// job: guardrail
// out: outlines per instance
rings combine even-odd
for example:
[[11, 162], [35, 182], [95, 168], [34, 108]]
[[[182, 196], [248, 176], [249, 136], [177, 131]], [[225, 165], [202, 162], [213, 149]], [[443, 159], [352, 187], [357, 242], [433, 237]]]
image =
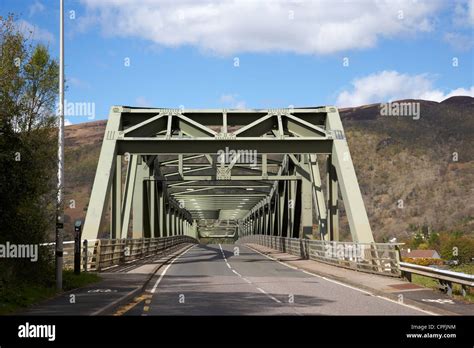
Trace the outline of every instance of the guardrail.
[[307, 259], [315, 260], [321, 262], [358, 271], [385, 275], [395, 277], [401, 277], [399, 249], [399, 244], [395, 243], [366, 243], [338, 242], [315, 240], [282, 237], [262, 235], [253, 235], [240, 238], [239, 243], [253, 243], [261, 245]]
[[151, 238], [133, 239], [101, 240], [96, 250], [97, 250], [98, 260], [96, 260], [96, 270], [102, 270], [134, 260], [143, 258], [150, 255], [155, 255], [165, 251], [170, 251], [175, 247], [184, 243], [195, 243], [198, 241], [191, 236], [180, 235], [182, 236], [177, 236], [157, 238]]
[[452, 283], [461, 285], [462, 291], [462, 295], [466, 296], [469, 287], [474, 287], [474, 275], [471, 275], [463, 273], [440, 269], [403, 262], [400, 262], [400, 269], [404, 277], [411, 281], [411, 275], [416, 274], [436, 279], [440, 282], [441, 287], [448, 295], [452, 296]]
[[[152, 255], [156, 255], [166, 251], [171, 251], [177, 246], [184, 243], [197, 243], [196, 239], [189, 236], [182, 235], [177, 236], [154, 238], [126, 239], [104, 239], [86, 240], [82, 241], [81, 252], [81, 269], [85, 271], [94, 271], [98, 272], [131, 261], [143, 258]], [[74, 265], [74, 241], [65, 241], [63, 244], [63, 269], [73, 269]], [[54, 243], [42, 244], [51, 248], [54, 254]]]

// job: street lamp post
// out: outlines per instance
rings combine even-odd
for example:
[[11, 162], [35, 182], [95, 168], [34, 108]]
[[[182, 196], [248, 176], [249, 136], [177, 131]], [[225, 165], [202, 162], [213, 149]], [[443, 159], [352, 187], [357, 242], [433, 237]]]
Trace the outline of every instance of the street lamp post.
[[64, 16], [64, 1], [60, 0], [60, 42], [59, 65], [59, 106], [58, 110], [59, 116], [58, 151], [58, 181], [56, 221], [56, 241], [55, 245], [56, 267], [56, 288], [62, 291], [63, 245], [64, 213], [63, 208], [64, 169]]

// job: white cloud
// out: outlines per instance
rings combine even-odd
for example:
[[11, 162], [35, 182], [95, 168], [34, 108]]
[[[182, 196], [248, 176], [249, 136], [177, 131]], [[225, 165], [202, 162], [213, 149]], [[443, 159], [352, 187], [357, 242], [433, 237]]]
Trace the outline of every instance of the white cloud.
[[48, 31], [30, 23], [24, 20], [19, 20], [16, 24], [19, 31], [28, 38], [35, 41], [43, 41], [47, 43], [54, 43], [55, 39], [54, 35]]
[[352, 49], [372, 48], [383, 37], [407, 36], [411, 37], [417, 33], [433, 30], [433, 17], [439, 9], [445, 6], [441, 0], [408, 0], [388, 1], [366, 0], [355, 1], [333, 0], [296, 0], [290, 1], [278, 0], [240, 1], [223, 0], [197, 1], [137, 0], [81, 0], [85, 6], [87, 14], [79, 20], [79, 27], [85, 30], [93, 25], [100, 25], [105, 35], [127, 37], [138, 37], [169, 47], [192, 45], [204, 50], [226, 55], [244, 52], [258, 52], [283, 51], [304, 54], [325, 54]]
[[453, 21], [455, 25], [463, 27], [470, 26], [474, 26], [474, 0], [457, 0], [454, 10], [454, 17]]
[[36, 0], [33, 4], [29, 6], [29, 17], [31, 17], [38, 13], [43, 12], [45, 9], [45, 7], [40, 1]]
[[74, 87], [84, 89], [90, 89], [91, 87], [91, 85], [87, 82], [75, 77], [71, 77], [66, 80], [66, 82], [67, 84]]
[[421, 95], [419, 99], [430, 100], [440, 102], [450, 97], [455, 96], [469, 96], [474, 97], [474, 86], [471, 86], [471, 87], [467, 89], [463, 88], [458, 88], [446, 93], [441, 92], [443, 91], [437, 90], [428, 91]]
[[64, 119], [64, 125], [67, 126], [73, 125], [73, 123], [68, 119]]
[[453, 32], [453, 33], [449, 32], [444, 35], [443, 40], [454, 48], [455, 50], [460, 51], [467, 51], [471, 49], [474, 45], [474, 37], [471, 35], [465, 35], [458, 33]]
[[364, 77], [358, 78], [352, 81], [352, 87], [350, 91], [346, 90], [340, 93], [337, 98], [336, 105], [343, 107], [357, 106], [371, 103], [388, 102], [403, 99], [419, 99], [430, 100], [439, 102], [452, 96], [459, 95], [463, 95], [474, 96], [474, 85], [467, 89], [459, 88], [446, 93], [434, 87], [432, 78], [425, 74], [414, 75], [404, 74], [394, 71], [382, 71]]
[[220, 97], [219, 101], [226, 107], [234, 109], [245, 109], [246, 107], [246, 102], [242, 100], [239, 99], [239, 95], [237, 94], [225, 94]]
[[146, 97], [142, 96], [138, 96], [135, 100], [135, 104], [140, 107], [150, 107], [151, 105], [151, 103]]

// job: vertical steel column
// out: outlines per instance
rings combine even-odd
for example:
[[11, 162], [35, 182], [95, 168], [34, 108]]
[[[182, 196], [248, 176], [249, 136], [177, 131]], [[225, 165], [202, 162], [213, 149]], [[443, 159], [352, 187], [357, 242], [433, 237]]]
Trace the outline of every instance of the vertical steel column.
[[317, 214], [318, 224], [318, 232], [321, 240], [329, 240], [327, 229], [327, 211], [325, 199], [324, 194], [322, 190], [322, 184], [317, 156], [318, 155], [312, 154], [310, 156], [310, 171], [313, 184], [312, 191], [315, 210]]
[[165, 222], [164, 227], [165, 225], [165, 231], [164, 236], [168, 237], [171, 236], [172, 236], [171, 227], [171, 207], [169, 203], [165, 199], [165, 203], [164, 216]]
[[297, 180], [295, 183], [295, 196], [294, 213], [293, 220], [294, 218], [293, 229], [293, 233], [292, 237], [295, 238], [301, 238], [302, 236], [301, 230], [302, 216], [302, 180]]
[[[289, 180], [289, 200], [290, 204], [289, 209], [289, 222], [288, 237], [293, 237], [295, 232], [294, 233], [295, 227], [295, 210], [297, 199], [297, 184], [295, 180], [291, 180], [290, 182]], [[294, 168], [291, 168], [290, 172], [292, 176], [293, 174], [294, 176], [295, 172]]]
[[143, 237], [145, 238], [149, 238], [151, 237], [150, 214], [150, 191], [151, 185], [150, 187], [151, 182], [148, 180], [143, 180], [142, 187], [143, 185], [143, 195], [142, 200], [143, 198], [142, 209], [143, 215], [142, 219], [143, 229]]
[[261, 234], [259, 233], [260, 229], [260, 223], [259, 206], [255, 212], [255, 230], [254, 234]]
[[178, 210], [176, 210], [175, 215], [175, 233], [176, 235], [180, 235], [180, 223], [181, 215], [180, 217], [181, 212]]
[[272, 198], [269, 201], [269, 220], [268, 224], [269, 232], [268, 232], [271, 237], [274, 233], [274, 215], [275, 205]]
[[166, 214], [164, 200], [163, 190], [163, 186], [161, 182], [158, 182], [156, 186], [157, 186], [158, 204], [158, 220], [159, 236], [162, 237], [166, 236], [166, 226], [165, 222]]
[[336, 170], [332, 164], [332, 157], [330, 154], [327, 159], [327, 179], [328, 201], [327, 205], [328, 209], [328, 233], [330, 240], [335, 241], [339, 241], [339, 230], [338, 207], [338, 191]]
[[173, 213], [173, 234], [174, 236], [178, 235], [178, 212], [176, 208], [174, 208]]
[[89, 240], [98, 238], [101, 220], [107, 206], [108, 198], [108, 193], [111, 186], [112, 177], [111, 176], [116, 161], [117, 149], [117, 139], [119, 131], [121, 128], [121, 115], [122, 107], [112, 107], [107, 124], [104, 138], [102, 144], [99, 160], [85, 220], [82, 238]]
[[133, 231], [132, 234], [133, 238], [144, 238], [144, 209], [143, 204], [145, 199], [144, 188], [144, 179], [147, 174], [147, 167], [144, 159], [140, 156], [139, 156], [137, 165], [137, 169], [135, 181], [135, 186], [133, 194], [132, 211], [133, 209], [132, 224]]
[[176, 219], [175, 210], [173, 206], [171, 206], [170, 211], [170, 227], [171, 225], [170, 232], [170, 236], [175, 236], [176, 234]]
[[253, 235], [258, 234], [257, 232], [258, 228], [257, 211], [255, 210], [252, 215], [252, 233]]
[[281, 232], [280, 211], [280, 195], [278, 187], [275, 193], [274, 202], [273, 220], [272, 227], [273, 231], [272, 235], [277, 236], [279, 236]]
[[114, 170], [112, 185], [111, 194], [111, 228], [110, 239], [120, 239], [121, 235], [122, 197], [122, 162], [121, 160], [122, 156], [118, 155], [116, 157], [116, 164]]
[[266, 199], [264, 203], [262, 208], [263, 212], [263, 227], [262, 234], [267, 235], [268, 233], [268, 205]]
[[[306, 235], [312, 235], [313, 218], [312, 191], [312, 182], [303, 176], [301, 184], [302, 205], [301, 214], [301, 233], [300, 237], [304, 237]], [[302, 155], [301, 162], [303, 162], [305, 168], [309, 169], [309, 156], [305, 154], [306, 155]]]
[[283, 237], [287, 237], [290, 235], [288, 234], [289, 226], [289, 184], [287, 180], [283, 181], [283, 191], [280, 197], [281, 209], [280, 214], [281, 212], [281, 236]]
[[129, 229], [133, 198], [135, 186], [137, 168], [138, 160], [138, 155], [130, 155], [125, 157], [128, 161], [127, 167], [127, 171], [124, 190], [122, 206], [121, 227], [121, 238], [123, 239], [128, 237], [128, 233]]
[[157, 223], [157, 199], [156, 195], [157, 191], [156, 186], [156, 182], [155, 180], [151, 180], [150, 182], [149, 180], [149, 213], [150, 234], [152, 238], [158, 237], [157, 236], [158, 232]]

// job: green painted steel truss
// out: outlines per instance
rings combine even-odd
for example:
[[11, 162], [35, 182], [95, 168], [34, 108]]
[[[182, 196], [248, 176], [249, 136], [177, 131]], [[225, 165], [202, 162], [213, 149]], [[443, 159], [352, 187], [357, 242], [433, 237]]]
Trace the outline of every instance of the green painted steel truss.
[[[110, 238], [153, 237], [185, 234], [197, 237], [199, 230], [206, 231], [206, 236], [219, 235], [234, 228], [220, 222], [231, 221], [240, 235], [265, 234], [289, 237], [301, 237], [312, 232], [314, 221], [322, 240], [339, 240], [339, 199], [344, 205], [353, 242], [374, 242], [373, 237], [339, 114], [335, 107], [253, 110], [199, 110], [152, 108], [138, 108], [114, 106], [110, 112], [84, 226], [83, 239], [97, 239], [102, 224], [109, 224]], [[322, 185], [319, 163], [324, 156], [326, 164], [326, 184]]]

